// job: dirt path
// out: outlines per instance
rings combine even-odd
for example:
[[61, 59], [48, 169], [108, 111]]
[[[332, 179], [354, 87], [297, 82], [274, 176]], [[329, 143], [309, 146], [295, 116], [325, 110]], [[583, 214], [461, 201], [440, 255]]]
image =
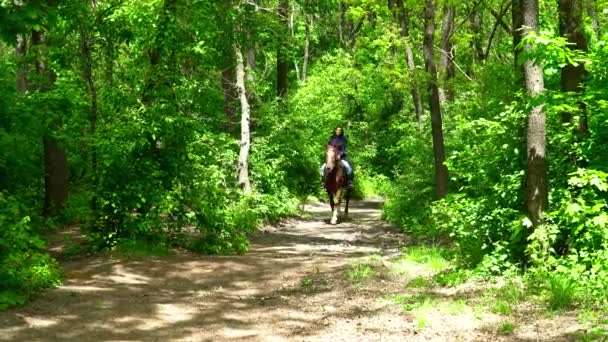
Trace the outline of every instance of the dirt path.
[[64, 286], [44, 292], [26, 306], [0, 313], [0, 340], [21, 341], [211, 341], [237, 339], [271, 340], [302, 339], [318, 330], [324, 319], [341, 309], [343, 302], [348, 300], [341, 291], [324, 293], [332, 287], [328, 280], [320, 284], [315, 283], [324, 275], [335, 275], [354, 258], [374, 254], [396, 253], [399, 242], [399, 232], [379, 222], [379, 202], [353, 202], [350, 221], [333, 227], [322, 221], [330, 215], [326, 205], [307, 206], [306, 210], [311, 213], [311, 219], [298, 221], [258, 233], [252, 240], [251, 252], [243, 256], [225, 257], [211, 257], [182, 253], [168, 257], [121, 260], [107, 256], [63, 262], [66, 278]]
[[[160, 258], [115, 259], [107, 255], [63, 262], [67, 280], [63, 286], [42, 293], [26, 306], [0, 313], [0, 341], [283, 341], [493, 341], [503, 339], [495, 330], [499, 318], [490, 315], [480, 319], [468, 308], [449, 313], [439, 312], [424, 318], [428, 328], [422, 330], [416, 313], [406, 313], [387, 296], [404, 293], [406, 280], [419, 275], [414, 271], [397, 277], [387, 276], [376, 277], [373, 281], [357, 284], [345, 277], [352, 264], [373, 255], [379, 263], [397, 255], [403, 238], [399, 231], [379, 221], [380, 201], [354, 202], [350, 221], [334, 226], [325, 223], [331, 214], [325, 205], [306, 206], [310, 218], [267, 229], [254, 235], [250, 252], [244, 256], [212, 257], [183, 253]], [[520, 338], [504, 338], [510, 340], [530, 341], [540, 339], [556, 340], [542, 331], [524, 331]]]

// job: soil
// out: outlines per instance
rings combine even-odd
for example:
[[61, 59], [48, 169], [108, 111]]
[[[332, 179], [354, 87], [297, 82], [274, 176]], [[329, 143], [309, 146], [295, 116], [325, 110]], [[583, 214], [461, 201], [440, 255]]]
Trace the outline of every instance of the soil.
[[[130, 258], [102, 255], [61, 261], [66, 277], [64, 285], [42, 292], [26, 305], [0, 313], [0, 341], [293, 341], [555, 341], [570, 341], [581, 327], [568, 317], [533, 319], [525, 314], [516, 322], [514, 331], [508, 336], [501, 335], [498, 327], [503, 318], [490, 313], [478, 314], [469, 307], [451, 312], [431, 308], [425, 315], [424, 322], [414, 313], [405, 311], [389, 297], [415, 290], [406, 288], [407, 281], [419, 275], [414, 270], [408, 274], [397, 275], [386, 272], [365, 281], [357, 282], [348, 278], [348, 271], [354, 263], [374, 255], [380, 269], [398, 254], [409, 241], [397, 229], [380, 221], [381, 201], [352, 202], [350, 219], [337, 225], [329, 225], [330, 211], [326, 204], [306, 205], [307, 218], [285, 222], [278, 226], [264, 228], [253, 236], [250, 252], [240, 256], [203, 256], [178, 250], [169, 256]], [[458, 291], [437, 291], [437, 296], [460, 296]], [[54, 245], [54, 252], [59, 253], [61, 248]]]

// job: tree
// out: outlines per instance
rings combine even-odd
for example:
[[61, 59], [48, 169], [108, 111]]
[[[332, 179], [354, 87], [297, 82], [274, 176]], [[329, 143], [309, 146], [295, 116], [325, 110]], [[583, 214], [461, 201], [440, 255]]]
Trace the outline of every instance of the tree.
[[436, 196], [440, 199], [446, 197], [448, 190], [448, 170], [445, 164], [445, 153], [439, 92], [437, 81], [437, 72], [434, 60], [433, 44], [435, 31], [435, 11], [434, 0], [426, 0], [425, 4], [425, 13], [424, 17], [425, 21], [424, 41], [423, 46], [426, 69], [428, 76], [428, 82], [429, 102], [431, 117], [432, 134], [434, 155]]
[[278, 10], [279, 21], [280, 21], [283, 33], [279, 39], [280, 42], [277, 48], [277, 94], [281, 100], [285, 100], [287, 98], [288, 76], [288, 69], [286, 57], [286, 45], [283, 40], [287, 39], [288, 23], [288, 11], [289, 5], [288, 0], [280, 0]]
[[[61, 124], [60, 118], [54, 117], [48, 117], [49, 123], [45, 130], [43, 138], [45, 182], [44, 214], [49, 215], [56, 215], [62, 212], [68, 197], [68, 169], [67, 158], [64, 145], [55, 135]], [[41, 30], [33, 30], [31, 35], [32, 43], [32, 48], [35, 52], [37, 81], [36, 84], [36, 90], [42, 93], [49, 91], [55, 82], [56, 77], [53, 71], [48, 69], [47, 56], [48, 46], [44, 34]], [[47, 116], [52, 116], [53, 114], [47, 112]]]
[[[583, 18], [583, 0], [559, 0], [559, 21], [560, 35], [565, 38], [571, 45], [573, 49], [582, 52], [587, 52], [587, 39], [584, 31]], [[583, 80], [585, 73], [585, 66], [581, 62], [577, 65], [571, 63], [564, 66], [561, 71], [561, 89], [565, 92], [581, 92], [583, 88]], [[584, 134], [587, 130], [587, 118], [583, 102], [578, 102], [582, 113], [579, 127], [579, 131]], [[562, 121], [565, 123], [570, 122], [573, 114], [565, 111], [562, 115]]]
[[250, 109], [245, 82], [246, 77], [243, 57], [240, 46], [236, 45], [235, 48], [236, 61], [237, 65], [236, 70], [236, 84], [239, 96], [241, 107], [241, 134], [240, 149], [238, 163], [238, 183], [240, 188], [246, 193], [251, 192], [251, 186], [249, 178], [249, 162], [250, 140]]
[[407, 65], [408, 77], [410, 81], [411, 93], [416, 115], [417, 121], [421, 123], [424, 112], [422, 101], [415, 72], [416, 68], [414, 56], [411, 46], [411, 40], [409, 32], [409, 13], [408, 8], [404, 6], [403, 0], [395, 0], [395, 4], [393, 1], [389, 2], [389, 6], [396, 7], [397, 15], [400, 27], [400, 34], [403, 40]]
[[[527, 206], [532, 224], [536, 226], [542, 222], [542, 215], [548, 204], [548, 186], [546, 152], [546, 119], [543, 104], [536, 104], [528, 114], [526, 139], [527, 147], [527, 175], [526, 180]], [[524, 62], [524, 77], [526, 88], [530, 97], [535, 98], [542, 94], [544, 90], [544, 84], [543, 71], [540, 65], [529, 59]], [[524, 25], [520, 28], [525, 36], [539, 32], [539, 13], [538, 0], [522, 0], [521, 12], [522, 16], [521, 21]], [[531, 51], [533, 47], [529, 44], [524, 45], [524, 51]]]
[[455, 27], [455, 16], [456, 10], [454, 5], [448, 3], [444, 5], [444, 10], [442, 22], [440, 48], [441, 52], [439, 66], [439, 70], [444, 86], [440, 90], [440, 101], [451, 100], [455, 97], [448, 82], [455, 76], [454, 63], [454, 47], [452, 43], [452, 38]]

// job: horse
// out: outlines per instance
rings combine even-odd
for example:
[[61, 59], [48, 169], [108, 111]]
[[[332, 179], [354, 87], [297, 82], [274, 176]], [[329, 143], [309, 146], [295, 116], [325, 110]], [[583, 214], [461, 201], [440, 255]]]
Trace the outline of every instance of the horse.
[[347, 185], [347, 177], [345, 168], [339, 159], [339, 151], [337, 146], [327, 144], [325, 151], [325, 168], [323, 174], [323, 180], [324, 186], [328, 194], [332, 213], [330, 224], [334, 225], [337, 224], [340, 217], [340, 209], [342, 197], [345, 196], [345, 205], [344, 218], [347, 218], [348, 214], [349, 201], [350, 197], [350, 191]]

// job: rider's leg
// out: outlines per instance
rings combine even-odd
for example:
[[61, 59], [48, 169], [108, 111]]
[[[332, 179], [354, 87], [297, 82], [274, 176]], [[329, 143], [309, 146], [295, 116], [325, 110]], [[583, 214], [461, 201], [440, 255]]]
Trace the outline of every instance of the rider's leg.
[[353, 178], [353, 170], [350, 164], [346, 160], [342, 159], [341, 161], [346, 170], [348, 183], [348, 186], [352, 186]]

